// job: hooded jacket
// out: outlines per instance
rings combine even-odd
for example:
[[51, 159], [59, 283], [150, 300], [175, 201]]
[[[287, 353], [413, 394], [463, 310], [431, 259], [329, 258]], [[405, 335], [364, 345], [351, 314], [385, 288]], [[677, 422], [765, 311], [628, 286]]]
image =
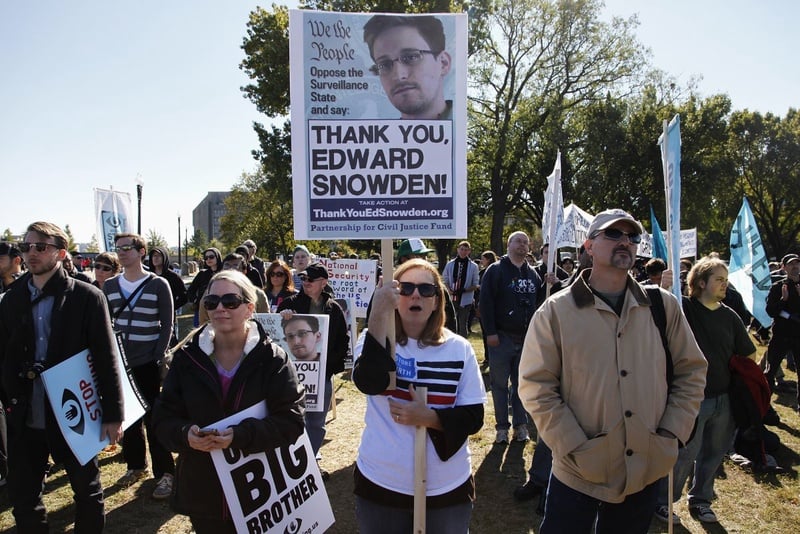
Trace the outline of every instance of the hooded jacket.
[[210, 281], [214, 274], [221, 271], [222, 267], [222, 259], [220, 251], [214, 247], [204, 250], [203, 255], [211, 251], [217, 258], [216, 264], [217, 270], [215, 271], [209, 268], [203, 269], [195, 276], [188, 289], [188, 300], [194, 304], [198, 305], [203, 296]]
[[[186, 286], [180, 276], [170, 269], [170, 259], [167, 249], [160, 247], [153, 247], [150, 251], [148, 257], [148, 262], [151, 272], [161, 277], [165, 278], [169, 285], [172, 292], [174, 308], [176, 311], [188, 301]], [[162, 272], [160, 274], [155, 272], [152, 261], [154, 252], [159, 252], [163, 258]]]

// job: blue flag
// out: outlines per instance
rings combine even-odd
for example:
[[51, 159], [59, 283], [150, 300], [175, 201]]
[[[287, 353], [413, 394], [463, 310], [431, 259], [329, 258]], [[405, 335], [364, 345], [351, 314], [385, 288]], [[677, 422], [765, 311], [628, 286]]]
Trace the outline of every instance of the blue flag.
[[761, 324], [766, 327], [772, 323], [772, 319], [766, 312], [766, 299], [771, 286], [771, 282], [768, 261], [752, 211], [745, 196], [742, 206], [731, 231], [730, 242], [729, 281], [741, 294], [746, 307]]
[[663, 259], [666, 263], [668, 259], [667, 252], [667, 248], [662, 231], [655, 215], [652, 205], [650, 206], [651, 216], [651, 226], [652, 236], [651, 240], [652, 248], [652, 257]]
[[667, 221], [667, 237], [669, 257], [667, 261], [668, 267], [673, 270], [673, 279], [672, 292], [680, 302], [681, 294], [681, 286], [679, 276], [680, 246], [680, 220], [681, 212], [680, 207], [681, 185], [680, 166], [681, 154], [680, 119], [677, 113], [668, 124], [664, 120], [664, 130], [659, 139], [662, 158], [662, 165], [664, 173]]

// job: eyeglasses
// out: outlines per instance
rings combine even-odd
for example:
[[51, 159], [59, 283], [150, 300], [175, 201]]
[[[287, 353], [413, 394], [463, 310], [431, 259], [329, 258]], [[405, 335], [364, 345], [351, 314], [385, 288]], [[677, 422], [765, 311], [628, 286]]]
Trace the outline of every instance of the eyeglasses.
[[274, 272], [270, 272], [269, 275], [271, 277], [286, 277], [285, 272], [281, 271], [272, 271]]
[[32, 243], [28, 242], [21, 242], [17, 245], [22, 253], [28, 253], [33, 247], [38, 252], [45, 252], [48, 246], [57, 249], [61, 248], [54, 244], [41, 242]]
[[228, 294], [220, 295], [210, 294], [205, 296], [203, 300], [203, 305], [206, 310], [215, 310], [221, 302], [223, 308], [230, 310], [234, 310], [240, 307], [244, 302], [243, 296], [232, 293], [226, 293]]
[[113, 269], [114, 268], [109, 265], [101, 263], [96, 263], [92, 265], [93, 270], [97, 270], [109, 272], [113, 270]]
[[299, 274], [298, 276], [302, 282], [315, 282], [325, 278], [310, 278], [308, 275], [304, 274]]
[[399, 294], [403, 296], [411, 296], [414, 292], [416, 288], [421, 296], [427, 298], [435, 296], [437, 293], [437, 286], [429, 283], [416, 284], [409, 282], [400, 282]]
[[128, 252], [134, 250], [140, 250], [138, 249], [140, 248], [135, 245], [120, 245], [115, 247], [116, 252]]
[[204, 258], [205, 260], [209, 260], [216, 259], [216, 256], [214, 255], [208, 255], [204, 256]]
[[295, 333], [286, 334], [287, 341], [291, 342], [295, 339], [301, 340], [310, 334], [315, 333], [311, 330], [299, 330]]
[[630, 243], [635, 244], [639, 244], [642, 238], [641, 234], [637, 233], [627, 233], [615, 228], [609, 228], [607, 229], [601, 230], [597, 233], [603, 233], [605, 238], [615, 241], [620, 241], [623, 236], [627, 236]]
[[392, 59], [387, 59], [378, 61], [372, 66], [369, 69], [372, 73], [381, 76], [388, 75], [393, 69], [395, 61], [407, 66], [416, 66], [422, 59], [424, 54], [438, 55], [436, 53], [430, 50], [409, 50], [403, 52], [399, 57]]

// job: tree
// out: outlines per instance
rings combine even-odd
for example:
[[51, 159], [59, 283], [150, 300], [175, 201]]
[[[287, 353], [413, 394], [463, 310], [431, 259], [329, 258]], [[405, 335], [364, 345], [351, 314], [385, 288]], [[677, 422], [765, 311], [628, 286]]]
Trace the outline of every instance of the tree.
[[492, 215], [491, 246], [502, 251], [505, 218], [526, 203], [536, 208], [531, 212], [536, 223], [541, 223], [541, 193], [545, 188], [545, 177], [551, 172], [557, 148], [564, 139], [563, 123], [575, 109], [602, 98], [608, 93], [622, 93], [639, 73], [644, 63], [642, 48], [633, 36], [634, 18], [626, 20], [615, 18], [609, 23], [599, 21], [601, 3], [594, 0], [521, 0], [502, 4], [489, 16], [494, 31], [488, 35], [484, 44], [471, 58], [473, 86], [470, 107], [470, 179], [478, 180], [488, 211]]
[[7, 242], [11, 242], [15, 240], [14, 235], [11, 231], [10, 228], [6, 228], [2, 236], [2, 240]]
[[97, 253], [101, 252], [100, 251], [99, 244], [96, 234], [92, 234], [91, 240], [89, 244], [86, 248], [86, 252]]
[[77, 246], [70, 228], [69, 223], [63, 227], [68, 239], [67, 246], [67, 250], [71, 252], [73, 251], [77, 251]]
[[163, 248], [167, 248], [167, 242], [165, 238], [158, 231], [154, 229], [149, 229], [146, 240], [146, 244], [149, 250], [150, 250], [156, 247]]
[[767, 255], [779, 258], [789, 250], [797, 250], [800, 231], [800, 196], [796, 195], [797, 185], [800, 181], [800, 115], [797, 110], [791, 108], [783, 119], [770, 113], [764, 115], [746, 110], [734, 112], [730, 120], [730, 137], [728, 147], [729, 155], [734, 163], [738, 180], [737, 194], [741, 205], [741, 195], [746, 195], [750, 203], [760, 231], [765, 238], [764, 243]]

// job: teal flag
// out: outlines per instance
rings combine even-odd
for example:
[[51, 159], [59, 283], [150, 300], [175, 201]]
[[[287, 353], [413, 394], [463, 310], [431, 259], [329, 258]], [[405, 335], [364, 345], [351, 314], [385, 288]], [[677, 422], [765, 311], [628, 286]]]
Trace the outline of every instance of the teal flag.
[[771, 282], [768, 261], [753, 214], [746, 196], [731, 231], [730, 243], [729, 282], [741, 293], [746, 307], [761, 324], [766, 327], [772, 324], [772, 319], [766, 312], [766, 299], [771, 286]]
[[652, 250], [652, 257], [661, 259], [666, 262], [668, 261], [667, 248], [663, 233], [657, 220], [652, 205], [650, 206], [651, 218], [651, 228], [652, 236], [651, 240]]

